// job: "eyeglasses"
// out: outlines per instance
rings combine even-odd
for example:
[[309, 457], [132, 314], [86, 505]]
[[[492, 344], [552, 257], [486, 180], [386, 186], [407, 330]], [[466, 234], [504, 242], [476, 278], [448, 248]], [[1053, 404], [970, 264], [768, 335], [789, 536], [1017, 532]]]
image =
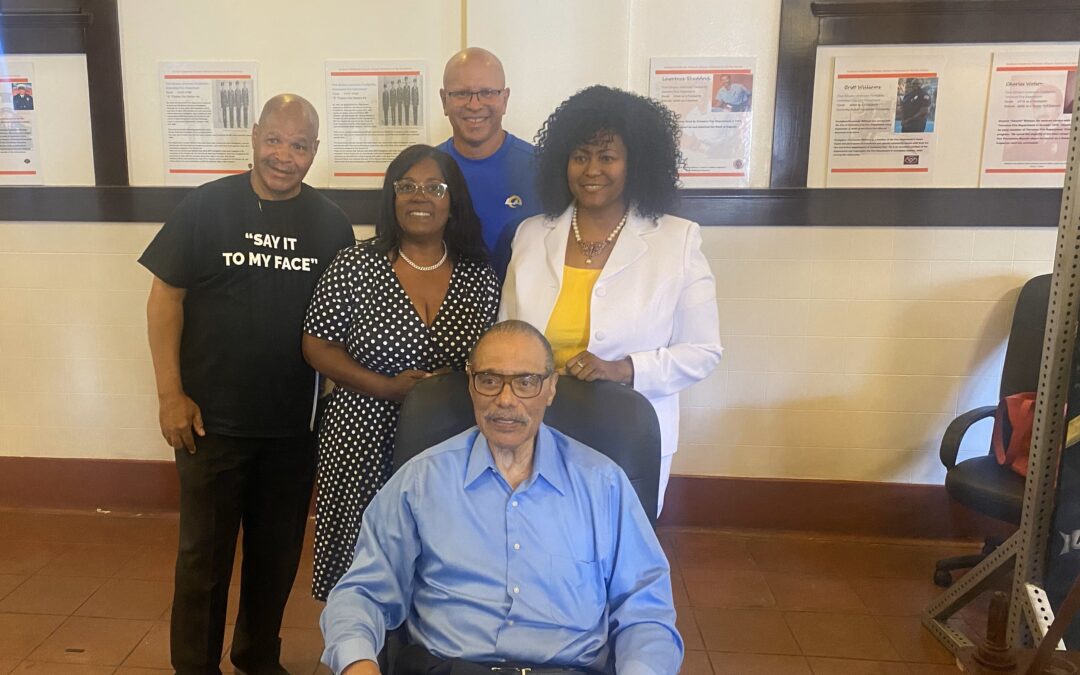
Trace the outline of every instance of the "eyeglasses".
[[405, 196], [414, 195], [418, 190], [427, 195], [436, 199], [440, 199], [444, 197], [448, 190], [448, 184], [440, 182], [431, 182], [419, 184], [411, 180], [402, 179], [393, 182], [393, 188], [396, 195]]
[[542, 390], [544, 381], [550, 377], [552, 373], [536, 374], [531, 373], [507, 375], [483, 371], [470, 374], [473, 386], [478, 394], [492, 397], [500, 395], [508, 383], [513, 394], [519, 398], [524, 399], [536, 397]]
[[479, 102], [486, 103], [491, 103], [497, 100], [506, 89], [492, 89], [486, 88], [474, 91], [466, 90], [454, 90], [445, 92], [446, 97], [455, 104], [467, 104], [475, 96]]

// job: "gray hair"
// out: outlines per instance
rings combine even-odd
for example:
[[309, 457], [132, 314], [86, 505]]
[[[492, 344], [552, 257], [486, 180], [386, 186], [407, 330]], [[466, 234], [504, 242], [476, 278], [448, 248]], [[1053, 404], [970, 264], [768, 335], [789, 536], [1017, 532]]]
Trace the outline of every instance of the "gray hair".
[[470, 363], [475, 360], [475, 355], [480, 345], [490, 337], [496, 337], [500, 335], [526, 335], [535, 339], [543, 348], [545, 355], [545, 367], [546, 373], [554, 372], [554, 358], [552, 348], [545, 335], [532, 325], [524, 321], [511, 319], [494, 324], [479, 338], [470, 351], [468, 358]]

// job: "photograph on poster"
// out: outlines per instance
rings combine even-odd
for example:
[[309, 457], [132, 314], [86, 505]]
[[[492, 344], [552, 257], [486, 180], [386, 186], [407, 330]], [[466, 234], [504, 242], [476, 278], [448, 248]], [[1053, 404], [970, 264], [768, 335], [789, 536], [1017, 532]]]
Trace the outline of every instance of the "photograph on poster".
[[419, 77], [415, 75], [409, 76], [378, 76], [379, 92], [379, 106], [381, 110], [380, 125], [385, 126], [418, 126], [420, 117], [423, 113], [421, 106], [422, 101]]
[[934, 129], [934, 115], [936, 108], [936, 99], [938, 78], [899, 78], [898, 82], [894, 128], [894, 133], [932, 133]]
[[752, 104], [753, 74], [735, 74], [721, 73], [713, 75], [712, 94], [712, 112], [750, 112]]
[[250, 129], [254, 122], [252, 115], [252, 100], [251, 87], [252, 83], [248, 80], [220, 80], [218, 90], [212, 101], [214, 108], [213, 120], [215, 128], [222, 129]]
[[26, 83], [12, 83], [11, 88], [13, 109], [17, 111], [29, 111], [34, 110], [34, 105], [32, 89], [32, 84], [28, 82]]

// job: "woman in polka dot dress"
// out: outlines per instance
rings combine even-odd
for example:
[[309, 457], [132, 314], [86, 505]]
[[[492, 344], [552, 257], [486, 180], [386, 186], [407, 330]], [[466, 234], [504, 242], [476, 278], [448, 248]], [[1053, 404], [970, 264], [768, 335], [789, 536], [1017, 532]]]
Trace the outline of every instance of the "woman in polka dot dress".
[[469, 349], [495, 319], [500, 289], [496, 275], [488, 264], [480, 227], [461, 171], [448, 155], [428, 145], [411, 145], [388, 166], [374, 238], [341, 251], [319, 281], [307, 313], [302, 351], [310, 364], [337, 384], [319, 429], [319, 457], [313, 595], [323, 600], [351, 563], [364, 507], [388, 478], [400, 404], [416, 382], [444, 370], [463, 370]]

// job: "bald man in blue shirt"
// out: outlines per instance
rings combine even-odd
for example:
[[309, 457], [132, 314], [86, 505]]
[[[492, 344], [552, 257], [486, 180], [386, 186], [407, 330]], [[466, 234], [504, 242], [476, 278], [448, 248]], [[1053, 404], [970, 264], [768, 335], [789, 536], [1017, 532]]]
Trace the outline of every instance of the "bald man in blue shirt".
[[495, 325], [476, 345], [467, 371], [477, 426], [422, 453], [404, 465], [374, 498], [364, 516], [353, 565], [331, 592], [320, 622], [326, 644], [323, 660], [335, 674], [372, 675], [380, 672], [375, 662], [386, 631], [406, 623], [411, 643], [398, 658], [395, 675], [482, 673], [668, 675], [678, 672], [684, 648], [675, 626], [669, 565], [628, 478], [610, 459], [541, 423], [557, 389], [550, 348], [542, 334], [525, 322], [509, 321]]

